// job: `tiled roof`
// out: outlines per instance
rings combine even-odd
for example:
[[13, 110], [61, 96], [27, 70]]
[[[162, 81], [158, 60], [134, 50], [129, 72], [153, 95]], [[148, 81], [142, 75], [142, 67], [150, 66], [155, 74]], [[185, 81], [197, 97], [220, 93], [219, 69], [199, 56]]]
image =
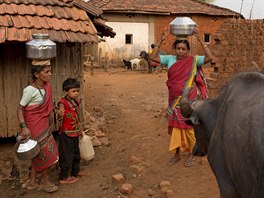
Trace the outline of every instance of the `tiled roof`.
[[232, 11], [228, 9], [206, 3], [201, 2], [197, 0], [124, 0], [90, 0], [89, 3], [97, 7], [102, 9], [106, 13], [112, 13], [116, 12], [125, 13], [134, 13], [157, 14], [161, 15], [178, 14], [199, 14], [219, 16], [225, 16], [240, 17], [245, 18], [237, 12]]
[[103, 21], [99, 19], [96, 19], [93, 21], [95, 26], [98, 31], [98, 32], [101, 37], [104, 36], [111, 36], [109, 37], [114, 38], [116, 34], [117, 33], [113, 31], [113, 29], [105, 24], [104, 21]]
[[76, 0], [75, 2], [74, 0], [74, 5], [75, 5], [80, 8], [84, 10], [95, 17], [98, 17], [104, 12], [100, 9], [99, 9], [93, 5], [91, 4], [86, 3], [81, 0]]
[[72, 0], [0, 0], [0, 43], [3, 43], [7, 41], [27, 41], [32, 39], [32, 33], [47, 33], [50, 35], [50, 39], [56, 42], [98, 42], [99, 40], [96, 29], [84, 10], [82, 10], [74, 6]]
[[94, 25], [97, 30], [99, 36], [103, 37], [104, 36], [108, 37], [109, 36], [113, 39], [116, 34], [111, 27], [110, 27], [106, 25], [105, 26], [105, 22], [102, 16], [103, 12], [102, 10], [98, 8], [91, 4], [85, 2], [81, 0], [75, 0], [74, 3], [77, 7], [82, 9], [86, 11], [89, 15], [90, 16], [92, 15], [91, 19], [92, 19]]

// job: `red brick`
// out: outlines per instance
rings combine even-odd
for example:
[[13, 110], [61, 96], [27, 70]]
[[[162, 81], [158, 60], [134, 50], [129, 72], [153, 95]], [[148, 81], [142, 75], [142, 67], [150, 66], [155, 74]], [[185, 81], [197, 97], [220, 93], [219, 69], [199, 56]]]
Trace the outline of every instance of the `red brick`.
[[124, 182], [125, 180], [125, 176], [124, 178], [123, 174], [117, 174], [112, 176], [112, 181], [117, 184], [120, 184]]
[[124, 194], [128, 194], [129, 195], [133, 193], [134, 188], [132, 184], [130, 184], [126, 183], [122, 185], [120, 189], [120, 192]]

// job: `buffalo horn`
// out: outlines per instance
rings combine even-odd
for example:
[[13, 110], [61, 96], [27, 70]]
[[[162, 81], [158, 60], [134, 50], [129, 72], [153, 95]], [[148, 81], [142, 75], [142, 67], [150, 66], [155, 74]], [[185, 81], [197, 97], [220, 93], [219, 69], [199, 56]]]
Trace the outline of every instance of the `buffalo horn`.
[[192, 109], [188, 98], [190, 92], [192, 88], [191, 86], [190, 88], [189, 88], [186, 90], [184, 92], [182, 96], [182, 98], [180, 102], [180, 107], [181, 113], [184, 118], [188, 118], [190, 117], [192, 113]]

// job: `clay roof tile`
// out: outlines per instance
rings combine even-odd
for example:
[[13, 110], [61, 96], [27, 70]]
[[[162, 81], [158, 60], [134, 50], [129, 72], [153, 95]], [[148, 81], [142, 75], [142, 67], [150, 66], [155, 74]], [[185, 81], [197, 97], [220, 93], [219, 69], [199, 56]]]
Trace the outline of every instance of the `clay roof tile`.
[[91, 42], [89, 36], [84, 36], [92, 34], [97, 38], [97, 32], [91, 21], [85, 11], [74, 6], [72, 0], [6, 0], [0, 0], [0, 43], [7, 41], [25, 41], [31, 39], [32, 33], [49, 33], [51, 38], [59, 42], [63, 42], [67, 41], [72, 42]]
[[19, 15], [24, 15], [29, 13], [25, 12], [27, 11], [26, 5], [22, 5], [24, 4], [18, 6], [17, 4], [16, 8], [17, 12]]
[[70, 30], [70, 26], [68, 20], [64, 19], [60, 20], [60, 21], [63, 25], [63, 26], [64, 29], [62, 29], [67, 31]]
[[0, 43], [1, 43], [5, 42], [6, 38], [6, 27], [0, 27]]
[[3, 6], [4, 12], [7, 14], [15, 14], [16, 12], [12, 6], [13, 5], [2, 4]]
[[50, 29], [51, 28], [48, 23], [47, 23], [45, 19], [47, 18], [45, 17], [40, 17], [38, 18], [41, 25], [41, 28], [48, 29]]
[[49, 26], [48, 30], [49, 29], [53, 29], [53, 25], [50, 18], [48, 17], [43, 18], [45, 19], [47, 26]]
[[11, 22], [11, 19], [9, 15], [0, 15], [0, 27], [6, 27], [10, 26], [9, 23], [10, 20]]
[[[80, 14], [80, 10], [76, 9], [78, 8], [73, 7], [70, 11], [72, 19], [76, 21], [80, 19], [79, 14]], [[82, 12], [84, 12], [83, 10]]]
[[36, 6], [32, 5], [31, 5], [27, 6], [28, 11], [27, 9], [27, 11], [31, 13], [33, 15], [37, 15], [37, 11]]
[[46, 8], [43, 6], [35, 6], [36, 10], [38, 16], [45, 16], [46, 14]]
[[61, 19], [66, 17], [67, 19], [67, 15], [64, 14], [64, 9], [63, 9], [59, 7], [55, 7], [55, 5], [52, 9], [54, 13], [54, 15], [56, 18]]
[[115, 0], [91, 0], [87, 3], [93, 5], [107, 13], [107, 12], [136, 13], [143, 13], [164, 15], [173, 14], [198, 14], [228, 16], [232, 17], [233, 16], [240, 17], [244, 17], [242, 15], [234, 11], [207, 3], [202, 2], [197, 0], [165, 0], [167, 1], [159, 0], [131, 0], [127, 1]]
[[58, 20], [59, 19], [54, 18], [50, 18], [50, 22], [52, 23], [52, 26], [54, 30], [60, 30], [60, 26]]
[[22, 22], [20, 17], [19, 19], [19, 15], [13, 15], [15, 16], [11, 15], [11, 20], [13, 21], [14, 27], [19, 28], [25, 27], [24, 26], [23, 22], [22, 24], [23, 20]]

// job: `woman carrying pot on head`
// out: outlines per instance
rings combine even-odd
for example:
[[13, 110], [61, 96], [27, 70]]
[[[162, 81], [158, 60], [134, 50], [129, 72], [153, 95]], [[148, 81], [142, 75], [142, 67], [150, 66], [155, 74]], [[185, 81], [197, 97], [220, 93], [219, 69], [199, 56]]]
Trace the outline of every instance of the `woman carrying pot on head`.
[[[34, 61], [34, 59], [32, 63], [33, 65], [31, 70], [32, 78], [32, 82], [28, 86], [24, 88], [22, 97], [19, 104], [18, 111], [18, 119], [20, 123], [21, 132], [20, 135], [25, 138], [29, 137], [37, 141], [40, 147], [40, 153], [36, 157], [32, 159], [31, 168], [30, 180], [28, 185], [28, 189], [32, 189], [39, 188], [47, 192], [54, 192], [59, 188], [51, 182], [48, 177], [48, 169], [51, 165], [55, 164], [58, 160], [58, 152], [56, 144], [54, 139], [51, 133], [53, 120], [52, 117], [53, 108], [52, 99], [52, 92], [50, 84], [51, 74], [51, 68], [49, 60], [47, 61]], [[41, 177], [39, 181], [36, 180], [38, 173], [41, 173]]]
[[180, 160], [180, 150], [188, 152], [188, 156], [185, 162], [185, 167], [191, 166], [193, 162], [192, 150], [195, 144], [195, 137], [193, 128], [185, 123], [186, 119], [182, 117], [180, 112], [179, 103], [182, 94], [186, 89], [192, 85], [194, 87], [190, 93], [190, 101], [198, 97], [207, 98], [207, 92], [205, 83], [201, 74], [201, 66], [212, 61], [213, 57], [211, 52], [207, 45], [203, 45], [202, 41], [198, 36], [198, 30], [199, 29], [195, 28], [192, 35], [196, 36], [199, 42], [202, 46], [205, 56], [193, 56], [189, 55], [190, 47], [189, 43], [187, 39], [176, 39], [173, 44], [173, 49], [175, 54], [171, 55], [158, 55], [159, 49], [166, 37], [165, 32], [162, 33], [160, 43], [153, 50], [152, 54], [150, 55], [150, 59], [156, 62], [158, 62], [168, 67], [168, 79], [166, 83], [168, 87], [169, 95], [168, 120], [168, 131], [171, 136], [169, 151], [175, 153], [171, 160], [169, 162], [170, 165]]

